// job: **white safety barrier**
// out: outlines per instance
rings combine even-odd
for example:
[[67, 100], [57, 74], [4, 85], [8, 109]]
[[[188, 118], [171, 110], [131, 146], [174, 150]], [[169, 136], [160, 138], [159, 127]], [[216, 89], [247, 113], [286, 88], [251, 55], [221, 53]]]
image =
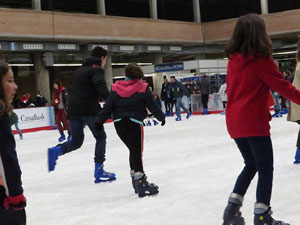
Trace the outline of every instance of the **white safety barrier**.
[[[47, 129], [52, 129], [55, 124], [55, 119], [54, 110], [52, 106], [50, 107], [34, 107], [28, 108], [14, 109], [14, 111], [18, 116], [19, 120], [19, 124], [18, 124], [20, 129], [28, 132]], [[12, 126], [12, 129], [15, 130], [15, 126]]]

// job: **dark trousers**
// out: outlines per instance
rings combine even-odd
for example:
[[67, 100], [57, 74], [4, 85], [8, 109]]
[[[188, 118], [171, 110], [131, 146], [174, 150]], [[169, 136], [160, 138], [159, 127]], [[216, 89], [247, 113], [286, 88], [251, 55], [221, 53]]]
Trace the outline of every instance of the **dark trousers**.
[[93, 135], [96, 140], [94, 161], [99, 163], [101, 164], [105, 161], [106, 141], [106, 134], [103, 125], [101, 126], [96, 125], [95, 120], [95, 116], [87, 116], [85, 117], [79, 117], [75, 119], [71, 119], [70, 122], [72, 137], [71, 141], [66, 142], [61, 145], [63, 150], [63, 154], [73, 151], [79, 148], [80, 148], [83, 143], [84, 137], [84, 131], [83, 133], [84, 126], [86, 123]]
[[69, 120], [68, 122], [66, 114], [65, 109], [56, 109], [55, 114], [55, 118], [58, 129], [61, 134], [63, 132], [63, 128], [61, 122], [62, 122], [64, 126], [68, 131], [70, 134], [70, 129]]
[[299, 128], [298, 134], [297, 143], [296, 142], [296, 147], [300, 149], [300, 130]]
[[224, 110], [226, 107], [226, 105], [227, 101], [222, 101], [223, 105]]
[[164, 100], [165, 108], [166, 113], [168, 113], [172, 111], [171, 106], [171, 101], [167, 99]]
[[116, 131], [118, 135], [125, 145], [126, 145], [130, 152], [129, 160], [130, 164], [130, 168], [136, 172], [144, 172], [143, 167], [142, 158], [143, 148], [144, 138], [143, 125], [141, 125], [132, 121], [128, 118], [126, 118], [114, 123]]
[[203, 108], [206, 109], [209, 107], [207, 105], [208, 101], [209, 95], [207, 94], [201, 94], [201, 97]]
[[22, 210], [7, 210], [1, 207], [0, 208], [0, 225], [25, 225], [26, 223], [26, 214], [24, 209]]
[[254, 137], [236, 138], [235, 141], [244, 159], [245, 166], [237, 179], [233, 192], [244, 196], [252, 180], [258, 171], [258, 180], [256, 192], [256, 199], [258, 203], [263, 203], [267, 205], [270, 205], [271, 194], [272, 190], [273, 172], [273, 152], [271, 139], [268, 135], [263, 137]]

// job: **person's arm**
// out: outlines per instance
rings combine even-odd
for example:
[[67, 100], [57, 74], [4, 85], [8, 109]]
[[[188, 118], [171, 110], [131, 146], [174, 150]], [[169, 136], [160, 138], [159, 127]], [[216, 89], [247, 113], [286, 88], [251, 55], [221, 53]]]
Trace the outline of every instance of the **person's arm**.
[[273, 90], [277, 92], [281, 95], [290, 100], [300, 105], [300, 91], [295, 88], [289, 81], [285, 80], [283, 76], [279, 71], [277, 66], [271, 56], [268, 58], [261, 58], [259, 61], [259, 65], [257, 65], [253, 74], [259, 79], [260, 79], [266, 84]]
[[98, 95], [99, 100], [102, 99], [104, 100], [108, 97], [109, 93], [105, 80], [104, 74], [104, 70], [100, 68], [96, 68], [91, 71], [92, 74], [91, 79], [91, 80], [96, 91]]
[[146, 94], [146, 106], [149, 110], [159, 121], [163, 121], [165, 120], [165, 116], [164, 114], [159, 107], [155, 101], [153, 95], [150, 90], [148, 86], [146, 89], [145, 96]]
[[103, 125], [108, 118], [109, 118], [112, 113], [114, 108], [113, 99], [114, 92], [111, 92], [106, 100], [105, 104], [104, 105], [99, 114], [98, 114], [95, 122], [100, 125]]

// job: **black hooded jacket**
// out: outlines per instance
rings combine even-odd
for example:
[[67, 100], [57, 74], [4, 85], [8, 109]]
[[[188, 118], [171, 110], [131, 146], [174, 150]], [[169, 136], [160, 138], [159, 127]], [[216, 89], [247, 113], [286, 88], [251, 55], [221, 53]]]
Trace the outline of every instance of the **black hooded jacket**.
[[75, 74], [72, 88], [69, 89], [68, 98], [68, 107], [67, 111], [69, 120], [70, 119], [83, 116], [96, 116], [100, 111], [101, 107], [98, 100], [103, 100], [107, 98], [109, 94], [106, 84], [104, 76], [104, 70], [100, 67], [101, 59], [97, 58], [89, 58], [84, 61], [83, 66], [76, 71]]

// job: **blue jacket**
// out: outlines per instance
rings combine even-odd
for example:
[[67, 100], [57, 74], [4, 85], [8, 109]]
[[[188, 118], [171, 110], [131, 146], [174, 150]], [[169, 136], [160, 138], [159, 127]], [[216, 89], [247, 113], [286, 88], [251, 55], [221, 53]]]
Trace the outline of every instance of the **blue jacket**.
[[163, 121], [165, 119], [165, 115], [161, 110], [156, 103], [150, 90], [147, 83], [145, 83], [141, 80], [131, 80], [129, 81], [118, 81], [112, 85], [112, 91], [107, 99], [105, 104], [102, 110], [98, 115], [96, 122], [102, 124], [110, 117], [111, 113], [113, 114], [113, 118], [114, 120], [126, 118], [131, 118], [139, 121], [143, 121], [148, 115], [146, 108], [148, 108], [151, 112], [159, 121]]
[[12, 132], [9, 117], [7, 113], [3, 114], [5, 115], [0, 116], [0, 171], [0, 176], [4, 183], [5, 192], [7, 196], [14, 197], [23, 194], [23, 190], [21, 180], [21, 172], [17, 156], [16, 150], [16, 146], [14, 136]]
[[187, 90], [182, 83], [176, 80], [174, 83], [169, 83], [168, 90], [168, 95], [172, 96], [176, 98], [179, 97], [183, 97], [183, 95], [189, 96], [189, 94]]

